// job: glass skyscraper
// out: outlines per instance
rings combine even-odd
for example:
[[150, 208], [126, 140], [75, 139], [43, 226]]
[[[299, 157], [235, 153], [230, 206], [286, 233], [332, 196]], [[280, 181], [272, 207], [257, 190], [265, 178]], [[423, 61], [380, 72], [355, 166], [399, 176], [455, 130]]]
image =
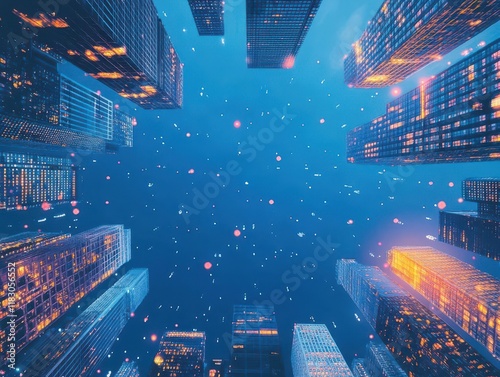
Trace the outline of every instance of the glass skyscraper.
[[189, 3], [198, 32], [200, 36], [220, 36], [224, 35], [224, 0], [189, 0]]
[[284, 377], [284, 369], [281, 354], [276, 318], [273, 306], [235, 305], [233, 313], [231, 349], [231, 356], [229, 376], [234, 377]]
[[407, 375], [399, 365], [385, 345], [381, 343], [373, 341], [367, 344], [365, 358], [362, 359], [358, 358], [353, 360], [352, 370], [353, 370], [354, 377], [407, 377]]
[[25, 148], [22, 143], [14, 143], [17, 145], [9, 145], [0, 141], [0, 210], [22, 209], [34, 206], [39, 206], [44, 202], [55, 204], [66, 203], [77, 199], [77, 169], [70, 158], [63, 153], [55, 152], [41, 148], [32, 148], [30, 143]]
[[345, 80], [348, 85], [368, 88], [388, 86], [400, 82], [429, 63], [438, 60], [496, 22], [500, 20], [500, 5], [497, 1], [457, 0], [385, 0], [361, 37], [353, 46], [345, 61]]
[[162, 337], [160, 344], [160, 348], [154, 359], [154, 362], [150, 377], [205, 377], [204, 369], [205, 357], [205, 348], [206, 338], [204, 332], [197, 332], [167, 331]]
[[0, 365], [2, 365], [7, 338], [6, 334], [7, 324], [10, 319], [14, 318], [16, 322], [15, 330], [17, 352], [40, 335], [43, 330], [60, 317], [74, 304], [80, 300], [131, 258], [130, 230], [124, 229], [122, 225], [103, 226], [72, 236], [68, 234], [41, 234], [27, 233], [0, 239], [0, 302], [6, 305], [8, 298], [8, 263], [15, 263], [16, 273], [16, 298], [15, 317], [10, 317], [5, 309], [0, 312]]
[[500, 160], [500, 39], [474, 53], [432, 78], [423, 82], [420, 86], [389, 103], [386, 108], [386, 113], [367, 124], [355, 128], [347, 134], [347, 151], [348, 161], [352, 163], [391, 164], [462, 162]]
[[476, 340], [487, 348], [494, 357], [500, 360], [500, 281], [488, 274], [480, 271], [468, 264], [448, 255], [429, 247], [395, 247], [388, 252], [388, 260], [392, 271], [444, 313]]
[[294, 376], [299, 377], [353, 377], [353, 376], [339, 349], [325, 324], [295, 324], [294, 329], [292, 352], [292, 367]]
[[249, 68], [292, 68], [296, 57], [321, 3], [321, 0], [246, 0], [247, 31], [247, 64]]
[[111, 88], [123, 97], [127, 98], [146, 109], [160, 109], [179, 108], [182, 104], [182, 65], [158, 16], [156, 8], [152, 0], [134, 0], [117, 2], [113, 0], [74, 0], [57, 7], [57, 12], [43, 13], [40, 6], [36, 0], [31, 0], [22, 2], [7, 0], [14, 17], [7, 18], [12, 24], [12, 33], [22, 34], [16, 21], [23, 21], [30, 25], [35, 26], [44, 23], [44, 27], [38, 30], [36, 40], [49, 46], [51, 50]]
[[[43, 376], [60, 377], [82, 377], [95, 375], [99, 365], [107, 356], [113, 344], [127, 323], [131, 313], [137, 309], [149, 291], [149, 275], [147, 269], [133, 269], [128, 272], [78, 316], [65, 329], [49, 331], [33, 342], [27, 353], [18, 357], [18, 367], [25, 377], [39, 377]], [[6, 376], [18, 376], [18, 372], [12, 372]]]
[[[346, 290], [363, 314], [368, 313], [371, 317], [366, 318], [370, 324], [375, 323], [374, 328], [403, 370], [410, 376], [433, 376], [437, 377], [448, 376], [500, 376], [500, 370], [496, 368], [474, 349], [448, 325], [418, 301], [389, 280], [387, 276], [377, 267], [363, 266], [352, 260], [337, 260], [338, 281]], [[349, 277], [354, 280], [349, 282]]]
[[440, 219], [439, 240], [446, 243], [471, 251], [496, 260], [500, 260], [500, 179], [492, 178], [482, 178], [478, 179], [468, 179], [462, 182], [462, 195], [464, 200], [478, 203], [478, 211], [454, 212], [440, 212]]
[[114, 376], [115, 377], [140, 377], [139, 371], [137, 365], [134, 361], [124, 361], [121, 366], [117, 372]]

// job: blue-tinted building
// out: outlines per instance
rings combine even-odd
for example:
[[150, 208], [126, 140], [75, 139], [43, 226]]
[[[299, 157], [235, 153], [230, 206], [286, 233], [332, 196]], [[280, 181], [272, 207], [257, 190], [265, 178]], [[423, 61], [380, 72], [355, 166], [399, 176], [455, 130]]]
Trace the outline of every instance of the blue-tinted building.
[[337, 265], [337, 280], [351, 297], [365, 317], [373, 327], [405, 373], [411, 376], [500, 376], [500, 371], [467, 343], [461, 336], [436, 315], [390, 280], [378, 267], [363, 266], [352, 260], [338, 260]]
[[309, 377], [353, 377], [353, 376], [338, 347], [325, 324], [295, 324], [294, 329], [292, 352], [292, 367], [294, 376]]
[[354, 377], [406, 377], [408, 376], [399, 365], [385, 345], [381, 343], [373, 341], [367, 344], [365, 358], [361, 359], [355, 359], [352, 366]]
[[471, 251], [496, 260], [500, 260], [500, 179], [490, 178], [483, 178], [481, 179], [468, 179], [463, 181], [462, 188], [463, 199], [467, 201], [476, 202], [478, 206], [478, 211], [454, 212], [445, 212], [441, 211], [439, 219], [440, 223], [439, 236], [440, 241]]
[[270, 306], [240, 305], [235, 305], [233, 312], [231, 348], [231, 358], [229, 372], [229, 377], [284, 377], [284, 369], [281, 354], [278, 331], [274, 307]]
[[495, 161], [500, 159], [500, 38], [427, 81], [423, 81], [419, 87], [394, 100], [387, 105], [385, 114], [364, 125], [355, 128], [349, 132], [347, 139], [347, 156], [350, 163], [389, 164], [464, 162], [479, 161]]
[[322, 0], [247, 0], [246, 5], [247, 29], [247, 64], [249, 68], [292, 68], [297, 54], [309, 30]]
[[121, 366], [117, 372], [114, 376], [115, 377], [140, 377], [139, 368], [138, 370], [137, 364], [133, 361], [124, 361]]
[[[127, 323], [131, 313], [137, 309], [149, 291], [149, 277], [147, 269], [133, 269], [127, 273], [71, 322], [69, 326], [60, 331], [56, 330], [46, 332], [43, 336], [36, 340], [25, 354], [18, 356], [17, 366], [24, 377], [39, 377], [43, 376], [66, 377], [82, 377], [95, 375], [99, 365], [107, 356], [113, 344]], [[19, 372], [11, 372], [6, 375], [18, 376]]]
[[399, 82], [433, 61], [440, 60], [443, 56], [500, 20], [500, 5], [497, 1], [455, 0], [385, 0], [359, 40], [353, 44], [353, 48], [345, 60], [345, 80], [348, 85], [368, 88], [388, 86]]
[[11, 32], [21, 36], [20, 20], [31, 26], [44, 25], [37, 30], [36, 42], [49, 46], [52, 51], [106, 85], [125, 98], [129, 99], [145, 109], [163, 109], [180, 108], [182, 104], [182, 65], [158, 15], [153, 0], [134, 0], [118, 2], [111, 0], [74, 0], [57, 7], [57, 11], [45, 13], [36, 0], [22, 1], [8, 0], [6, 7], [10, 7], [7, 20], [12, 24]]
[[190, 7], [198, 32], [200, 36], [220, 36], [224, 35], [224, 0], [188, 0]]

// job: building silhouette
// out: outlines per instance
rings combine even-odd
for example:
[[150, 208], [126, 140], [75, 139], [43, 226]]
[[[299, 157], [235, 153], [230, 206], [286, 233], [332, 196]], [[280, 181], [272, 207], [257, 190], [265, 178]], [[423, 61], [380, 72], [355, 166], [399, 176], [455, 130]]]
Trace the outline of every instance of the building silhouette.
[[[342, 285], [369, 322], [373, 327], [402, 369], [410, 376], [496, 376], [500, 375], [500, 371], [473, 348], [459, 335], [454, 330], [417, 300], [404, 291], [394, 283], [377, 267], [369, 267], [361, 265], [353, 260], [344, 260], [337, 260], [337, 282]], [[351, 277], [353, 282], [348, 282]]]
[[387, 105], [385, 114], [364, 125], [355, 128], [348, 133], [347, 142], [347, 154], [349, 163], [391, 164], [430, 163], [484, 161], [500, 160], [500, 129], [496, 126], [500, 113], [500, 87], [494, 82], [500, 71], [500, 38], [430, 79], [422, 82], [419, 87], [399, 97]]
[[500, 311], [498, 307], [500, 296], [500, 281], [489, 274], [480, 271], [468, 264], [448, 255], [428, 247], [394, 247], [388, 253], [388, 260], [391, 270], [451, 319], [467, 333], [484, 346], [495, 358], [500, 359]]
[[115, 377], [140, 377], [139, 371], [137, 365], [134, 361], [124, 361], [121, 366], [117, 372], [114, 376]]
[[273, 306], [235, 305], [233, 311], [232, 333], [231, 346], [231, 356], [229, 372], [229, 377], [284, 377], [284, 369], [281, 354], [277, 324]]
[[382, 87], [395, 84], [403, 80], [429, 63], [439, 60], [445, 55], [500, 20], [500, 5], [495, 1], [477, 1], [473, 0], [457, 1], [435, 1], [415, 0], [410, 2], [403, 0], [385, 0], [358, 41], [354, 43], [352, 49], [345, 59], [345, 81], [350, 86], [367, 88]]
[[[30, 232], [0, 239], [0, 282], [4, 287], [8, 283], [8, 263], [14, 263], [16, 270], [16, 306], [14, 314], [2, 309], [0, 313], [0, 366], [3, 365], [7, 341], [6, 329], [9, 320], [15, 319], [15, 328], [16, 348], [18, 352], [35, 339], [52, 323], [59, 318], [72, 307], [131, 258], [130, 230], [124, 229], [122, 225], [112, 225], [99, 227], [72, 236], [68, 234], [41, 234]], [[0, 292], [0, 302], [6, 303], [8, 299], [8, 290], [3, 288]]]
[[292, 367], [294, 376], [309, 377], [353, 377], [353, 376], [338, 347], [325, 324], [294, 324], [294, 330], [292, 352]]
[[297, 54], [310, 28], [322, 0], [279, 0], [269, 1], [247, 0], [246, 5], [247, 39], [247, 64], [249, 68], [292, 68]]
[[372, 341], [367, 344], [365, 358], [358, 358], [353, 360], [352, 370], [353, 370], [354, 377], [407, 377], [407, 375], [399, 365], [385, 345], [382, 343]]
[[190, 7], [198, 32], [200, 36], [224, 36], [224, 0], [189, 0]]
[[154, 363], [150, 375], [152, 377], [204, 377], [205, 350], [206, 338], [204, 332], [195, 332], [167, 331], [162, 337], [160, 344], [160, 348], [154, 359]]
[[[77, 377], [94, 376], [98, 369], [99, 364], [106, 358], [113, 344], [127, 323], [131, 315], [141, 303], [149, 291], [149, 275], [147, 269], [134, 269], [129, 271], [79, 315], [64, 329], [49, 331], [35, 341], [26, 354], [20, 356], [17, 365], [24, 377], [32, 377], [51, 376], [58, 377]], [[7, 376], [19, 376], [18, 372], [10, 372]]]
[[478, 211], [446, 212], [441, 211], [439, 219], [440, 223], [439, 236], [440, 241], [465, 249], [496, 260], [500, 260], [500, 179], [490, 178], [482, 178], [478, 179], [468, 179], [462, 182], [462, 195], [464, 200], [477, 203]]

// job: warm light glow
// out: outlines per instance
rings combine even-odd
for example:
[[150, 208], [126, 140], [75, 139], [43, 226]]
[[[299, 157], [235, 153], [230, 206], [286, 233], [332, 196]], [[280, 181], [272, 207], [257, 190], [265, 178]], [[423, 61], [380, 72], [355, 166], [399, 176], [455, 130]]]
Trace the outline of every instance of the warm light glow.
[[38, 18], [31, 18], [15, 9], [14, 8], [13, 13], [20, 18], [25, 22], [30, 25], [37, 28], [45, 28], [49, 27], [60, 28], [68, 28], [69, 26], [63, 19], [59, 18], [49, 18], [45, 13], [41, 12], [37, 12]]
[[287, 56], [283, 62], [282, 67], [285, 69], [289, 69], [293, 68], [293, 67], [295, 63], [295, 57], [293, 56]]

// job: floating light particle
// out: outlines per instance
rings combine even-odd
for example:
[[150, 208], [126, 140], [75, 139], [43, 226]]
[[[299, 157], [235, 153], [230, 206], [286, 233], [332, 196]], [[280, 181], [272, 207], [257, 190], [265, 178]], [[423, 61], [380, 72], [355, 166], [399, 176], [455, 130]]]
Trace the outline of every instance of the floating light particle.
[[77, 205], [77, 201], [71, 201], [71, 206], [75, 207]]
[[109, 205], [110, 202], [106, 200], [105, 203], [107, 205]]
[[109, 176], [110, 175], [106, 176], [106, 180], [110, 180], [112, 178]]
[[75, 157], [75, 153], [71, 152], [73, 153], [70, 153], [71, 158], [72, 157]]
[[270, 199], [269, 202], [270, 205], [272, 205], [276, 202], [272, 199]]
[[459, 198], [458, 201], [458, 203], [463, 203], [464, 201], [464, 199], [463, 198]]
[[27, 229], [28, 227], [27, 223], [26, 225], [25, 223], [24, 228]]
[[290, 69], [293, 68], [295, 61], [295, 57], [292, 55], [288, 55], [284, 60], [282, 66], [282, 68], [286, 69]]
[[156, 334], [152, 334], [150, 338], [152, 340], [150, 341], [156, 342], [157, 340], [157, 336]]
[[138, 123], [136, 118], [132, 118], [132, 125], [133, 127], [137, 126]]
[[399, 88], [393, 88], [391, 92], [393, 96], [397, 96], [401, 94], [401, 89]]
[[382, 246], [382, 242], [378, 242], [378, 246]]
[[131, 318], [135, 317], [135, 313], [133, 312], [131, 312], [130, 315]]
[[188, 174], [194, 174], [195, 170], [192, 168], [188, 170]]
[[51, 204], [48, 202], [43, 202], [41, 206], [42, 210], [46, 211], [50, 209], [51, 208]]
[[441, 201], [437, 203], [439, 204], [437, 205], [440, 210], [444, 210], [442, 209], [446, 208], [446, 204], [445, 201]]
[[321, 118], [319, 122], [321, 123], [319, 124], [324, 124], [325, 123], [325, 119], [323, 118]]
[[355, 222], [351, 219], [349, 219], [347, 222], [348, 225], [351, 225]]
[[429, 186], [431, 186], [435, 183], [432, 181], [430, 181], [428, 182]]
[[393, 221], [393, 223], [398, 224], [399, 223], [399, 219], [398, 218], [394, 218]]
[[190, 138], [191, 137], [191, 133], [187, 132], [186, 135], [186, 137]]
[[454, 187], [454, 182], [449, 182], [448, 186], [450, 187]]
[[129, 358], [125, 358], [125, 362], [129, 363], [128, 362], [130, 361]]
[[241, 231], [239, 229], [235, 229], [233, 233], [235, 237], [239, 237], [241, 235]]
[[207, 261], [207, 262], [204, 263], [204, 267], [206, 270], [210, 270], [212, 267], [212, 263]]
[[369, 339], [374, 339], [374, 335], [372, 334], [370, 334], [369, 337]]
[[233, 123], [234, 128], [238, 129], [239, 128], [241, 127], [241, 121], [237, 120], [236, 119]]
[[77, 208], [74, 208], [72, 212], [74, 215], [78, 215], [80, 212], [81, 211]]
[[384, 268], [388, 268], [389, 266], [389, 264], [388, 263], [384, 263], [383, 266]]
[[277, 157], [276, 155], [276, 161], [278, 161], [278, 162], [282, 160], [282, 157], [278, 155]]

